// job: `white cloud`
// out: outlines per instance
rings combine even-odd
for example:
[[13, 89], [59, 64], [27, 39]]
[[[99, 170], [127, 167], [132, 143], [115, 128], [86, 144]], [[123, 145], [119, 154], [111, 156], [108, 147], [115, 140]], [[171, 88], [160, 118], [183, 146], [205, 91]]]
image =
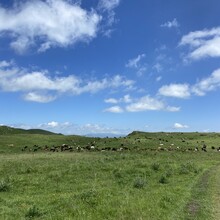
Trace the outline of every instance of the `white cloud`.
[[218, 69], [214, 71], [213, 70], [212, 74], [207, 77], [200, 80], [196, 83], [192, 85], [186, 84], [175, 84], [165, 85], [161, 87], [158, 91], [158, 94], [163, 96], [179, 98], [188, 98], [193, 95], [199, 96], [203, 96], [206, 95], [207, 92], [214, 91], [220, 88], [220, 69]]
[[0, 68], [5, 68], [10, 66], [14, 63], [11, 61], [9, 62], [4, 60], [2, 61], [0, 61]]
[[156, 79], [157, 82], [161, 81], [162, 77], [163, 76], [158, 76]]
[[215, 90], [220, 87], [220, 69], [216, 69], [209, 77], [203, 79], [198, 82], [193, 86], [192, 87], [192, 92], [197, 95], [200, 96], [202, 96], [206, 94], [207, 92]]
[[107, 103], [113, 104], [122, 103], [128, 103], [132, 102], [132, 99], [128, 93], [126, 96], [125, 94], [122, 98], [118, 99], [113, 98], [105, 99], [104, 102]]
[[200, 31], [191, 32], [188, 34], [182, 37], [181, 42], [178, 44], [181, 46], [189, 45], [189, 53], [186, 57], [186, 60], [198, 60], [209, 57], [220, 57], [220, 27], [216, 27], [216, 28], [200, 30]]
[[25, 1], [19, 4], [16, 4], [13, 9], [9, 9], [0, 7], [0, 33], [2, 37], [9, 36], [12, 40], [11, 47], [20, 53], [22, 53], [31, 46], [40, 45], [39, 50], [41, 52], [53, 47], [66, 47], [74, 44], [80, 41], [89, 41], [95, 37], [98, 31], [98, 26], [101, 21], [101, 16], [97, 14], [94, 10], [88, 11], [80, 7], [80, 5], [67, 0], [48, 0], [44, 1], [38, 0], [33, 1]]
[[147, 71], [147, 67], [145, 66], [140, 67], [137, 71], [137, 75], [139, 76], [141, 76]]
[[119, 5], [120, 1], [121, 0], [100, 0], [99, 3], [99, 8], [103, 9], [104, 10], [111, 11]]
[[156, 63], [152, 68], [152, 69], [157, 71], [158, 73], [162, 71], [163, 69], [162, 65], [160, 63]]
[[140, 67], [140, 63], [143, 58], [145, 58], [146, 55], [145, 54], [142, 54], [138, 55], [138, 56], [134, 58], [129, 60], [127, 64], [125, 66], [129, 68], [139, 68]]
[[152, 97], [148, 96], [143, 96], [145, 97], [142, 97], [136, 101], [126, 106], [126, 110], [129, 112], [134, 112], [147, 111], [151, 110], [152, 111], [161, 111], [161, 110], [174, 112], [175, 111], [179, 111], [180, 109], [181, 108], [177, 107], [168, 106], [163, 102], [162, 101]]
[[121, 100], [122, 102], [127, 103], [133, 102], [132, 101], [132, 97], [131, 99], [130, 95], [125, 95]]
[[191, 93], [190, 92], [190, 88], [188, 84], [171, 84], [169, 85], [165, 85], [160, 88], [158, 92], [161, 95], [171, 97], [182, 98], [186, 98], [190, 97]]
[[180, 25], [178, 22], [176, 18], [175, 17], [172, 21], [168, 21], [163, 24], [159, 25], [162, 27], [169, 28], [178, 28]]
[[171, 106], [167, 106], [166, 110], [170, 112], [176, 112], [180, 111], [181, 108], [179, 107]]
[[[107, 134], [118, 135], [125, 134], [125, 135], [131, 132], [131, 130], [127, 129], [119, 129], [110, 127], [106, 125], [98, 124], [93, 124], [89, 123], [81, 125], [76, 124], [69, 122], [62, 122], [53, 121], [45, 123], [44, 123], [34, 126], [29, 126], [29, 128], [38, 128], [47, 130], [58, 133], [69, 134], [67, 135], [74, 134], [78, 135], [95, 134]], [[19, 127], [21, 126], [16, 126]]]
[[123, 109], [119, 106], [112, 106], [112, 107], [105, 109], [104, 112], [118, 113], [122, 113], [123, 111]]
[[110, 38], [112, 33], [113, 33], [114, 29], [111, 28], [112, 25], [117, 22], [116, 15], [115, 11], [114, 11], [116, 7], [118, 7], [121, 1], [122, 0], [100, 0], [98, 6], [98, 11], [100, 11], [102, 15], [102, 19], [104, 24], [103, 26], [102, 24], [101, 31], [103, 34], [105, 36], [109, 38]]
[[175, 123], [173, 127], [176, 129], [185, 129], [190, 127], [188, 125], [184, 125], [179, 123]]
[[59, 123], [54, 121], [47, 123], [48, 126], [53, 128], [54, 127], [58, 127]]
[[180, 107], [170, 106], [166, 104], [162, 101], [156, 98], [152, 97], [149, 96], [149, 95], [139, 98], [135, 99], [130, 97], [130, 95], [125, 95], [125, 96], [119, 99], [115, 99], [111, 98], [104, 101], [107, 103], [116, 104], [120, 103], [124, 104], [124, 107], [123, 108], [117, 105], [118, 106], [115, 106], [105, 109], [104, 112], [111, 112], [116, 113], [129, 112], [133, 112], [152, 111], [164, 111], [175, 112], [180, 111]]
[[42, 103], [46, 103], [54, 101], [56, 98], [56, 97], [48, 95], [42, 94], [40, 94], [36, 92], [30, 92], [26, 94], [25, 94], [23, 98], [25, 99], [23, 100], [29, 101]]
[[106, 103], [117, 104], [118, 102], [118, 100], [114, 98], [108, 98], [110, 99], [105, 99], [104, 102]]
[[16, 67], [13, 63], [11, 66], [4, 67], [0, 68], [0, 89], [7, 92], [24, 92], [24, 99], [28, 101], [45, 102], [53, 101], [60, 95], [67, 93], [71, 95], [79, 95], [83, 93], [95, 93], [107, 89], [114, 89], [118, 88], [131, 89], [133, 88], [135, 82], [133, 80], [129, 80], [122, 76], [116, 75], [110, 78], [104, 78], [100, 80], [93, 80], [87, 79], [87, 80], [79, 78], [74, 75], [64, 76], [65, 77], [59, 76], [51, 77], [48, 71], [45, 70], [41, 71], [34, 72], [24, 69]]

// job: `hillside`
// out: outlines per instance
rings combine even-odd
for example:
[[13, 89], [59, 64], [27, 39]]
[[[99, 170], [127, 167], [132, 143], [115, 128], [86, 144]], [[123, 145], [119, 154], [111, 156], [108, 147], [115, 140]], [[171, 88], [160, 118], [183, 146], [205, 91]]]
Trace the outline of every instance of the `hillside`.
[[21, 134], [39, 134], [48, 135], [52, 135], [57, 134], [49, 131], [48, 131], [40, 129], [31, 129], [27, 130], [18, 128], [14, 128], [6, 126], [0, 126], [0, 135], [6, 135]]

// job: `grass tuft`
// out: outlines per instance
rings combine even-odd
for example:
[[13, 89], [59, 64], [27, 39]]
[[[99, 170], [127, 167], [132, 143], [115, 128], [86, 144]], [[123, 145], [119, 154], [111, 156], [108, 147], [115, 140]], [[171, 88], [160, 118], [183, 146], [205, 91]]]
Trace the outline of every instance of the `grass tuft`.
[[152, 170], [157, 171], [159, 171], [160, 167], [160, 164], [158, 163], [153, 163], [151, 166]]
[[145, 187], [146, 183], [146, 180], [142, 178], [136, 178], [134, 181], [133, 187], [136, 188], [140, 189]]
[[26, 218], [28, 219], [32, 219], [33, 218], [42, 216], [42, 214], [38, 208], [34, 205], [35, 206], [30, 207], [25, 215]]
[[0, 182], [0, 192], [6, 192], [10, 190], [11, 186], [9, 179], [2, 179]]
[[159, 180], [159, 183], [163, 184], [167, 184], [168, 182], [168, 178], [166, 176], [162, 175]]

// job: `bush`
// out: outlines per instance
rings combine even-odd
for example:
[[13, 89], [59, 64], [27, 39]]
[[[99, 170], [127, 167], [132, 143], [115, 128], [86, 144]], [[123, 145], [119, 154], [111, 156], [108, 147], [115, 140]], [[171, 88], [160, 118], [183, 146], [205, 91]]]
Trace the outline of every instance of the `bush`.
[[138, 179], [135, 179], [133, 186], [135, 188], [140, 188], [138, 189], [143, 188], [144, 188], [146, 184], [146, 183], [145, 179], [141, 178], [136, 178]]
[[30, 207], [27, 212], [25, 216], [27, 218], [29, 218], [40, 217], [42, 214], [38, 208], [34, 205], [35, 206]]

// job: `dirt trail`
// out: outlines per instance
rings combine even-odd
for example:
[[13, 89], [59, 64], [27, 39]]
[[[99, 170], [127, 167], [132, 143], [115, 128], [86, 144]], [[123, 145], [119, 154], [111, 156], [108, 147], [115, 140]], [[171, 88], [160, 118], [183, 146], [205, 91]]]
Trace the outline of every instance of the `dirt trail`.
[[213, 172], [212, 170], [211, 185], [211, 194], [213, 205], [212, 214], [214, 219], [219, 220], [220, 218], [220, 166], [219, 164]]
[[206, 170], [199, 180], [195, 186], [192, 191], [192, 196], [188, 203], [186, 208], [187, 214], [186, 218], [184, 219], [190, 220], [199, 219], [206, 220], [210, 219], [215, 220], [220, 220], [220, 164], [218, 165], [213, 167], [208, 170]]

